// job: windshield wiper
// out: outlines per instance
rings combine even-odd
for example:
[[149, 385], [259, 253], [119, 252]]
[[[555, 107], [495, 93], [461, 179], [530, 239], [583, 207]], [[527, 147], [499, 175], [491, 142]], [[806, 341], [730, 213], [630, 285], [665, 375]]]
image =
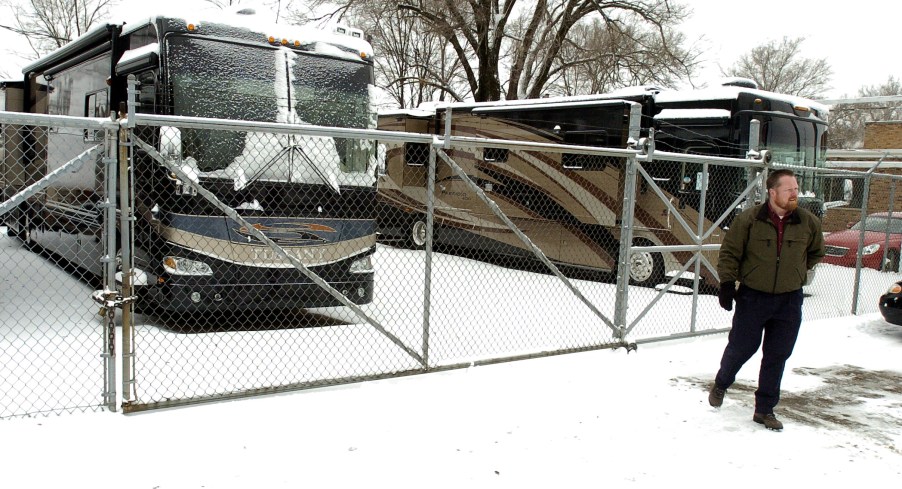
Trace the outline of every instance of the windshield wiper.
[[328, 173], [321, 168], [314, 160], [307, 155], [304, 149], [293, 141], [294, 136], [289, 136], [290, 140], [288, 146], [284, 146], [278, 153], [269, 160], [256, 172], [249, 179], [247, 184], [255, 182], [269, 169], [276, 165], [279, 160], [286, 157], [288, 161], [287, 176], [286, 180], [290, 183], [292, 179], [294, 164], [296, 159], [303, 161], [313, 172], [320, 180], [336, 193], [340, 193], [340, 189], [337, 183], [330, 178]]

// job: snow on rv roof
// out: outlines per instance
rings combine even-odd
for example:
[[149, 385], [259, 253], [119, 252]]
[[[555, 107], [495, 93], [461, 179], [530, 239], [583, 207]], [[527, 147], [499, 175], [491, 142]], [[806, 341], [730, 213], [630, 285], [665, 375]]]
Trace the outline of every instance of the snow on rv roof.
[[795, 106], [803, 106], [815, 109], [822, 115], [829, 112], [829, 107], [812, 100], [796, 96], [755, 89], [733, 86], [719, 86], [715, 87], [693, 90], [674, 90], [662, 91], [655, 96], [655, 100], [660, 103], [713, 100], [728, 100], [737, 99], [741, 93], [747, 93], [771, 99], [784, 101]]
[[620, 99], [609, 99], [608, 98], [595, 100], [570, 100], [547, 103], [530, 101], [529, 103], [522, 103], [502, 104], [492, 106], [478, 107], [472, 110], [473, 113], [486, 113], [519, 110], [542, 109], [576, 108], [583, 107], [592, 107], [604, 105], [613, 105], [632, 104], [636, 103]]
[[[59, 48], [22, 69], [25, 74], [29, 73], [42, 66], [46, 66], [64, 58], [71, 52], [77, 51], [83, 45], [91, 43], [96, 38], [103, 38], [111, 27], [122, 26], [124, 35], [143, 27], [159, 18], [179, 19], [201, 25], [205, 22], [228, 25], [247, 29], [248, 31], [261, 33], [261, 40], [271, 35], [278, 38], [303, 39], [305, 44], [314, 44], [314, 52], [343, 58], [361, 60], [360, 53], [365, 53], [367, 58], [373, 57], [373, 47], [361, 37], [335, 33], [310, 26], [300, 26], [282, 25], [267, 21], [252, 9], [210, 10], [195, 11], [184, 9], [170, 8], [156, 15], [117, 23], [103, 23], [95, 26], [71, 42]], [[342, 47], [351, 51], [344, 51]]]
[[89, 44], [108, 36], [109, 29], [119, 25], [112, 23], [103, 23], [95, 26], [71, 42], [58, 48], [23, 68], [22, 73], [26, 75], [41, 66], [63, 59], [71, 53], [80, 50], [84, 44]]
[[714, 118], [723, 119], [729, 119], [731, 115], [730, 111], [723, 109], [663, 109], [660, 113], [654, 116], [655, 119], [703, 119], [701, 118], [710, 119]]
[[591, 95], [550, 97], [538, 99], [496, 101], [482, 102], [457, 102], [453, 103], [443, 102], [423, 102], [415, 109], [396, 109], [385, 111], [380, 111], [380, 115], [408, 115], [418, 117], [424, 117], [434, 115], [436, 111], [448, 108], [455, 109], [465, 109], [480, 112], [527, 109], [539, 107], [548, 108], [575, 107], [589, 105], [598, 105], [602, 103], [631, 103], [607, 94], [594, 94]]
[[[361, 37], [355, 37], [348, 34], [342, 34], [306, 25], [302, 26], [277, 24], [266, 19], [263, 15], [259, 15], [253, 8], [243, 8], [239, 6], [231, 9], [221, 10], [186, 11], [184, 12], [174, 11], [165, 15], [151, 16], [150, 21], [160, 17], [179, 19], [198, 25], [201, 32], [205, 22], [227, 25], [247, 29], [248, 31], [260, 33], [262, 39], [272, 36], [278, 39], [300, 40], [305, 44], [315, 44], [314, 52], [357, 60], [361, 58], [360, 53], [365, 53], [366, 58], [371, 58], [373, 54], [373, 49], [370, 43], [363, 39], [362, 32], [354, 30]], [[139, 27], [147, 23], [138, 23]], [[338, 48], [347, 48], [350, 52]]]

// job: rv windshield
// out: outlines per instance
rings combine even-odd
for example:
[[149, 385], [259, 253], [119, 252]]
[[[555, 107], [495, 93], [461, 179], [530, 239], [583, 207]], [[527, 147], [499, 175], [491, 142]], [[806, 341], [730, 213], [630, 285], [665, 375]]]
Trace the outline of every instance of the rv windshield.
[[[802, 120], [770, 115], [766, 120], [764, 127], [763, 149], [769, 150], [775, 163], [808, 167], [823, 167], [826, 163], [826, 125], [821, 122]], [[801, 192], [821, 195], [820, 182], [816, 176], [797, 171]]]
[[765, 132], [763, 148], [770, 150], [775, 163], [796, 165], [813, 167], [822, 166], [824, 157], [821, 145], [825, 131], [824, 124], [775, 116], [770, 116], [764, 128]]
[[[369, 93], [372, 80], [372, 67], [365, 63], [326, 57], [288, 49], [245, 45], [192, 37], [173, 37], [168, 40], [167, 68], [172, 90], [172, 113], [176, 115], [369, 129], [375, 127], [375, 114], [370, 104]], [[337, 173], [365, 172], [375, 146], [363, 140], [184, 129], [182, 138], [185, 144], [185, 155], [195, 158], [200, 172], [224, 172], [230, 176], [240, 172], [243, 182], [258, 180], [306, 181], [328, 180]]]

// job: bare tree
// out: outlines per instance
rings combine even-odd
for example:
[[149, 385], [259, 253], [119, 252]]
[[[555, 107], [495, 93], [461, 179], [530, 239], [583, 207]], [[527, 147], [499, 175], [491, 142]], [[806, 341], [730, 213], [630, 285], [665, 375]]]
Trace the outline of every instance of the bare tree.
[[8, 6], [12, 14], [11, 24], [1, 26], [24, 36], [33, 52], [29, 57], [35, 58], [61, 47], [87, 31], [107, 16], [109, 8], [114, 4], [114, 0], [1, 0], [0, 4]]
[[[308, 16], [306, 20], [338, 18], [372, 8], [373, 2], [385, 2], [418, 18], [422, 26], [418, 33], [429, 32], [442, 38], [445, 48], [454, 54], [455, 62], [449, 66], [459, 66], [459, 76], [465, 83], [465, 91], [456, 95], [480, 101], [540, 97], [549, 85], [564, 84], [564, 72], [572, 67], [598, 59], [600, 53], [570, 49], [566, 60], [563, 50], [583, 45], [584, 40], [570, 33], [576, 26], [593, 19], [615, 38], [626, 36], [636, 45], [635, 53], [644, 55], [651, 50], [664, 50], [670, 55], [658, 58], [669, 61], [675, 58], [691, 73], [693, 64], [683, 58], [687, 51], [681, 49], [682, 37], [673, 35], [672, 28], [685, 16], [685, 9], [671, 0], [640, 0], [618, 1], [586, 0], [536, 0], [528, 4], [514, 0], [473, 0], [466, 2], [451, 0], [337, 0], [315, 0], [310, 4], [320, 16]], [[429, 80], [437, 86], [445, 85], [447, 80]], [[646, 27], [636, 29], [636, 23]], [[567, 72], [571, 79], [577, 75]]]
[[549, 95], [569, 95], [602, 93], [626, 86], [652, 84], [663, 86], [675, 86], [679, 80], [690, 78], [696, 66], [699, 53], [682, 48], [685, 36], [675, 31], [667, 31], [663, 37], [638, 22], [627, 23], [620, 29], [610, 29], [597, 19], [574, 26], [560, 55], [556, 80], [550, 80], [545, 90]]
[[[379, 62], [376, 68], [378, 79], [399, 106], [404, 107], [415, 107], [426, 101], [451, 99], [458, 101], [462, 99], [460, 92], [464, 87], [459, 76], [460, 66], [453, 52], [448, 49], [443, 38], [421, 28], [420, 22], [417, 18], [405, 17], [393, 22], [384, 22], [374, 19], [374, 48], [379, 54]], [[393, 16], [404, 17], [396, 11], [380, 18], [384, 20]]]
[[816, 99], [821, 97], [828, 88], [833, 71], [826, 59], [805, 58], [801, 56], [800, 47], [805, 38], [791, 38], [784, 37], [780, 42], [772, 40], [753, 49], [739, 58], [731, 68], [722, 71], [723, 75], [749, 78], [755, 80], [761, 89], [776, 92]]
[[[842, 149], [860, 148], [863, 144], [865, 126], [867, 122], [898, 120], [902, 119], [902, 102], [881, 102], [879, 103], [844, 103], [834, 105], [831, 110], [828, 137], [829, 148]], [[858, 98], [902, 95], [902, 81], [890, 76], [886, 82], [880, 85], [864, 86], [858, 90]]]

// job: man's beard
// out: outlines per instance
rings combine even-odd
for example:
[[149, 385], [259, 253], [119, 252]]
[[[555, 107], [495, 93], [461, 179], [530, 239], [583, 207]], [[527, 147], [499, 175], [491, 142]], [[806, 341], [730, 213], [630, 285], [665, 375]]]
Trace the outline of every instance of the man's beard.
[[784, 205], [784, 209], [788, 212], [792, 212], [796, 210], [798, 206], [798, 200], [796, 199], [794, 200], [787, 200], [786, 204]]

